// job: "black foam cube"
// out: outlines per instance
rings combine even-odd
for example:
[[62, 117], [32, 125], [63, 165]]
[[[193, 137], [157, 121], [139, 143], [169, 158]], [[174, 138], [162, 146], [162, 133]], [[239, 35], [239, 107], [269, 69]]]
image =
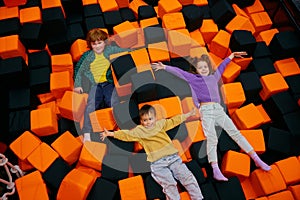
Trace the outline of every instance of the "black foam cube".
[[62, 5], [65, 13], [66, 17], [67, 24], [79, 23], [82, 22], [83, 10], [83, 6], [82, 1], [76, 0], [61, 0]]
[[19, 34], [20, 32], [21, 26], [19, 18], [15, 17], [13, 18], [4, 19], [0, 20], [0, 37], [10, 35]]
[[269, 49], [269, 48], [264, 41], [260, 42], [257, 42], [257, 44], [253, 54], [253, 58], [255, 59], [257, 58], [268, 57], [272, 57], [272, 54], [270, 50]]
[[67, 36], [65, 32], [64, 34], [56, 35], [52, 35], [48, 37], [47, 42], [48, 47], [52, 55], [62, 54], [69, 53], [70, 51], [70, 45], [67, 39]]
[[81, 23], [72, 23], [74, 24], [69, 24], [67, 27], [67, 39], [68, 43], [72, 45], [75, 40], [80, 39], [85, 39], [85, 34], [83, 29]]
[[131, 75], [132, 89], [133, 92], [136, 97], [138, 103], [140, 103], [150, 101], [157, 100], [156, 87], [155, 81], [153, 76], [152, 71], [149, 70], [141, 72]]
[[126, 7], [122, 8], [119, 9], [119, 10], [123, 21], [127, 21], [132, 22], [136, 21], [136, 18], [134, 13], [130, 8]]
[[118, 188], [117, 184], [114, 183], [101, 177], [98, 177], [93, 185], [93, 186], [87, 198], [87, 200], [96, 200], [100, 199], [107, 200], [113, 200], [117, 196]]
[[35, 6], [37, 6], [41, 7], [41, 1], [39, 0], [27, 0], [25, 4], [26, 5], [21, 5], [18, 7], [23, 8], [27, 8]]
[[147, 199], [164, 199], [166, 198], [164, 193], [163, 193], [161, 185], [160, 185], [155, 181], [151, 175], [149, 175], [145, 178], [145, 182], [144, 182], [146, 194]]
[[190, 33], [191, 32], [194, 31], [198, 29], [202, 26], [203, 19], [203, 15], [202, 10], [199, 6], [192, 4], [184, 6], [183, 7], [181, 11], [183, 15], [186, 26], [186, 27]]
[[189, 71], [190, 69], [190, 64], [188, 60], [187, 59], [187, 58], [182, 57], [179, 57], [175, 58], [171, 58], [170, 60], [170, 64], [173, 66], [175, 66], [185, 71]]
[[92, 29], [97, 28], [105, 28], [105, 25], [104, 20], [102, 15], [97, 15], [93, 16], [90, 16], [85, 18], [84, 21], [86, 32], [87, 32]]
[[257, 73], [259, 76], [263, 76], [269, 74], [275, 73], [276, 71], [274, 66], [273, 61], [270, 57], [266, 57], [262, 58], [256, 58], [252, 60], [247, 69], [249, 72], [249, 70], [257, 72]]
[[107, 153], [110, 155], [119, 155], [130, 156], [134, 150], [134, 142], [126, 142], [118, 140], [114, 138], [109, 138], [106, 142], [108, 148]]
[[130, 54], [126, 54], [126, 55], [119, 56], [119, 57], [113, 60], [112, 65], [113, 70], [119, 84], [122, 85], [130, 83], [131, 79], [130, 77], [137, 72], [135, 64], [133, 59], [131, 55]]
[[101, 10], [100, 4], [96, 3], [98, 4], [94, 4], [84, 5], [83, 8], [83, 15], [85, 18], [93, 16], [98, 16], [103, 14]]
[[145, 42], [147, 45], [152, 43], [156, 43], [164, 41], [166, 41], [166, 38], [165, 33], [161, 26], [162, 25], [154, 25], [146, 27], [143, 30], [144, 34]]
[[300, 55], [299, 48], [300, 50], [300, 38], [298, 33], [294, 31], [280, 31], [274, 35], [269, 45], [269, 48], [273, 56], [273, 60], [278, 60], [293, 57], [299, 57]]
[[[238, 151], [240, 150], [240, 148], [234, 140], [227, 134], [225, 130], [222, 129], [220, 135], [218, 137], [218, 148], [220, 152], [224, 155], [227, 151], [231, 150]], [[219, 130], [218, 128], [217, 130]]]
[[51, 59], [49, 54], [47, 50], [41, 50], [36, 52], [28, 53], [28, 66], [30, 70], [33, 69], [41, 68], [46, 67], [50, 69], [51, 67]]
[[291, 140], [292, 138], [291, 133], [285, 130], [279, 129], [274, 127], [270, 127], [270, 128], [268, 131], [268, 138], [266, 143], [267, 143], [266, 147], [271, 150], [284, 153], [287, 154], [291, 151]]
[[203, 141], [201, 141], [193, 143], [192, 144], [190, 148], [190, 153], [192, 157], [192, 159], [197, 161], [197, 164], [198, 162], [200, 166], [204, 166], [208, 164], [207, 154], [206, 149], [206, 145], [207, 141], [205, 140]]
[[62, 8], [60, 7], [51, 7], [53, 8], [48, 8], [42, 9], [42, 18], [43, 24], [45, 28], [45, 33], [48, 35], [46, 36], [56, 35], [65, 34], [67, 29], [66, 23]]
[[230, 177], [227, 182], [215, 182], [215, 184], [214, 184], [220, 200], [231, 200], [233, 199], [246, 200], [245, 193], [244, 195], [243, 189], [239, 180], [237, 177]]
[[142, 5], [138, 7], [138, 19], [140, 20], [156, 17], [157, 15], [155, 10], [153, 6], [147, 5]]
[[236, 16], [236, 14], [232, 6], [228, 1], [224, 0], [220, 0], [215, 3], [215, 4], [211, 6], [210, 12], [213, 19], [215, 21], [219, 28], [225, 28], [228, 23]]
[[285, 80], [289, 87], [289, 92], [290, 90], [291, 94], [295, 95], [299, 95], [300, 93], [300, 74], [296, 75], [285, 77]]
[[39, 50], [45, 49], [46, 43], [46, 37], [45, 32], [43, 27], [45, 27], [40, 23], [24, 23], [22, 27], [20, 35], [20, 39], [24, 45], [27, 49], [41, 49]]
[[185, 140], [188, 135], [188, 134], [185, 124], [181, 124], [167, 131], [167, 133], [171, 140], [176, 140], [176, 139], [181, 142]]
[[20, 87], [22, 87], [28, 85], [29, 78], [28, 67], [24, 60], [22, 56], [18, 56], [16, 57], [8, 58], [1, 60], [0, 61], [0, 83], [4, 85], [9, 88]]
[[144, 177], [148, 175], [149, 175], [150, 171], [150, 163], [151, 162], [147, 161], [147, 156], [145, 152], [143, 151], [137, 153], [136, 154], [132, 154], [129, 158], [130, 165], [133, 173], [136, 175], [140, 175]]
[[186, 98], [184, 97], [192, 96], [191, 89], [188, 83], [184, 80], [168, 72], [161, 70], [155, 72], [156, 81], [157, 85], [157, 92], [158, 98], [165, 98], [173, 96], [177, 96], [181, 99]]
[[160, 0], [142, 0], [145, 2], [149, 5], [154, 6], [158, 6], [158, 1]]
[[72, 168], [61, 158], [57, 158], [42, 175], [43, 178], [48, 186], [50, 186], [50, 188], [57, 190], [59, 189], [61, 183], [66, 175], [70, 172]]
[[50, 67], [44, 67], [42, 68], [29, 70], [29, 84], [31, 89], [33, 93], [37, 94], [50, 92], [50, 77], [51, 69], [48, 68]]
[[15, 139], [25, 131], [28, 130], [30, 130], [30, 110], [28, 109], [25, 109], [21, 110], [13, 111], [9, 112], [9, 132], [11, 133], [11, 137], [15, 137], [13, 138]]
[[103, 12], [103, 15], [105, 26], [107, 29], [109, 33], [109, 34], [113, 34], [114, 33], [113, 31], [113, 27], [123, 22], [121, 15], [119, 11], [120, 10], [117, 10], [113, 11], [109, 11]]
[[186, 163], [185, 163], [189, 170], [192, 172], [196, 179], [199, 185], [200, 185], [206, 182], [206, 179], [200, 166], [195, 160], [192, 160], [190, 161]]
[[204, 199], [217, 200], [219, 200], [218, 195], [214, 186], [212, 182], [211, 181], [207, 181], [207, 182], [200, 185], [200, 187], [202, 194], [204, 197]]
[[63, 134], [64, 132], [68, 131], [75, 137], [76, 137], [80, 134], [76, 131], [81, 129], [80, 128], [79, 122], [76, 122], [72, 120], [64, 118], [65, 117], [60, 117], [58, 120], [58, 132], [59, 134]]
[[253, 56], [253, 54], [256, 48], [257, 43], [255, 38], [250, 31], [246, 30], [234, 30], [231, 35], [230, 40], [229, 46], [232, 52], [239, 51], [246, 51], [248, 55], [246, 56]]
[[212, 18], [209, 5], [202, 5], [200, 6], [201, 12], [202, 14], [203, 12], [203, 19], [212, 19]]
[[108, 180], [115, 182], [122, 179], [128, 178], [128, 174], [129, 164], [128, 156], [112, 155], [106, 155], [103, 160], [102, 167], [102, 177]]
[[124, 129], [130, 129], [136, 127], [139, 123], [139, 111], [137, 103], [133, 100], [129, 99], [131, 100], [123, 101], [113, 107], [113, 114], [117, 124], [119, 128]]
[[299, 110], [297, 111], [283, 115], [283, 121], [288, 130], [290, 131], [293, 136], [295, 136], [300, 137], [300, 119], [300, 112]]
[[18, 88], [10, 89], [9, 92], [8, 96], [9, 98], [8, 108], [11, 110], [29, 109], [31, 105], [31, 99], [30, 88], [26, 88], [26, 87], [24, 88]]

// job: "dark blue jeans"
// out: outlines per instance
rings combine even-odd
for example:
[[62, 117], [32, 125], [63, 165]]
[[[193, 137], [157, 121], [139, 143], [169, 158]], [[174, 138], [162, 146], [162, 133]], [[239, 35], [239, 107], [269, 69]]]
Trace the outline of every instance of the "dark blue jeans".
[[92, 128], [90, 119], [89, 114], [94, 111], [103, 108], [111, 107], [112, 105], [112, 94], [114, 89], [114, 85], [112, 83], [106, 82], [102, 82], [104, 83], [99, 83], [96, 85], [92, 86], [88, 96], [87, 104], [84, 115], [84, 121], [82, 131], [82, 133], [90, 133], [92, 132]]

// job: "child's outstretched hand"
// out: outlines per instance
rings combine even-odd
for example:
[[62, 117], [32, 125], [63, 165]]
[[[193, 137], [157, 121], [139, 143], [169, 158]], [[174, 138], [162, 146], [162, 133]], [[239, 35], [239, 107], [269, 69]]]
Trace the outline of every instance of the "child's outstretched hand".
[[230, 56], [228, 56], [232, 59], [235, 57], [240, 58], [244, 58], [242, 57], [247, 55], [247, 52], [243, 51], [240, 52], [232, 52]]
[[103, 142], [105, 138], [109, 136], [113, 137], [114, 136], [114, 132], [109, 131], [105, 128], [104, 127], [104, 132], [100, 133], [100, 138]]
[[153, 70], [156, 71], [163, 69], [165, 69], [165, 65], [163, 63], [159, 62], [155, 63], [152, 63], [151, 65]]
[[187, 113], [186, 112], [187, 117], [193, 116], [196, 115], [196, 108], [194, 107], [193, 106], [192, 110]]

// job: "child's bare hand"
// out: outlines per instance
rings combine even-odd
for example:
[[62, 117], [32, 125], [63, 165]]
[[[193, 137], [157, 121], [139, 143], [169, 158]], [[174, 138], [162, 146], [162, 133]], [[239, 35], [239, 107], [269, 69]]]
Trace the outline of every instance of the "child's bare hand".
[[243, 51], [239, 52], [233, 52], [233, 57], [242, 58], [244, 58], [242, 57], [247, 55], [247, 52]]
[[192, 116], [196, 115], [196, 108], [194, 106], [190, 112], [190, 116]]
[[159, 62], [157, 63], [152, 63], [151, 65], [153, 70], [156, 71], [163, 69], [165, 69], [165, 65], [163, 63]]
[[100, 138], [103, 142], [105, 138], [109, 136], [113, 136], [113, 132], [108, 131], [105, 127], [104, 130], [104, 132], [100, 133]]

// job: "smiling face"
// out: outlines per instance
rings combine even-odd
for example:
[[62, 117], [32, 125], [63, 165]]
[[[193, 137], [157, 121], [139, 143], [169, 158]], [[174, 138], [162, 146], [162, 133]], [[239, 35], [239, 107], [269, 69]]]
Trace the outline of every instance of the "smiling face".
[[208, 76], [210, 73], [210, 69], [207, 62], [205, 61], [199, 61], [197, 64], [196, 69], [197, 73], [203, 76]]
[[141, 125], [145, 127], [146, 128], [153, 128], [155, 124], [156, 120], [155, 114], [152, 112], [150, 111], [146, 114], [142, 114], [144, 115], [140, 116], [140, 121]]
[[93, 51], [97, 54], [99, 54], [103, 53], [106, 43], [105, 45], [105, 41], [101, 40], [97, 40], [93, 42], [91, 42], [91, 47]]

